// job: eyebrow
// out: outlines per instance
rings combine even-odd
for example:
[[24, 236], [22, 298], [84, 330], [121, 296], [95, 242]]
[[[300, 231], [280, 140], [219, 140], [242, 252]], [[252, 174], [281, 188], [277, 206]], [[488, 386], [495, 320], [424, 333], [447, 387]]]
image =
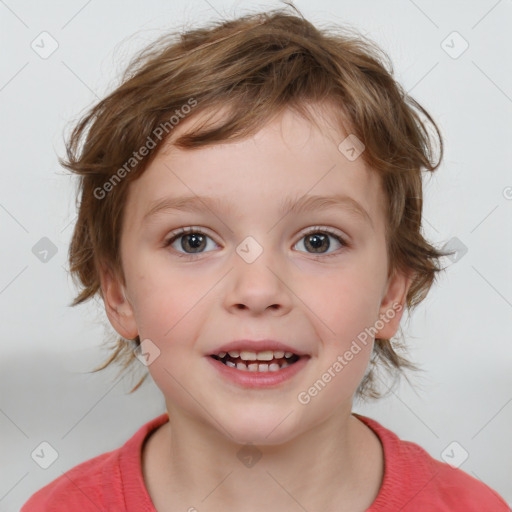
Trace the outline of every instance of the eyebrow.
[[[297, 215], [306, 212], [339, 208], [354, 214], [367, 223], [374, 229], [373, 221], [368, 213], [361, 204], [351, 197], [344, 194], [337, 194], [331, 196], [309, 195], [305, 195], [298, 198], [286, 198], [280, 205], [278, 212], [281, 217], [287, 214], [293, 214]], [[199, 212], [206, 210], [215, 211], [213, 210], [222, 211], [228, 213], [232, 212], [232, 205], [220, 198], [216, 197], [191, 195], [192, 196], [167, 197], [153, 201], [148, 210], [144, 215], [142, 222], [146, 222], [149, 219], [158, 214], [174, 210], [178, 211]]]

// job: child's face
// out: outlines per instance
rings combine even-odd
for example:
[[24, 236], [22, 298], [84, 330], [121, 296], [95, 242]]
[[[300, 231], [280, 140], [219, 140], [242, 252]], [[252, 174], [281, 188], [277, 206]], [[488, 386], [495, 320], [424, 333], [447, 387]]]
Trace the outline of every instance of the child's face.
[[[322, 121], [322, 132], [289, 110], [283, 117], [262, 128], [258, 134], [245, 140], [188, 151], [169, 147], [158, 154], [140, 178], [131, 184], [126, 206], [120, 253], [126, 278], [125, 299], [119, 284], [104, 274], [102, 279], [109, 320], [124, 338], [150, 339], [160, 353], [149, 366], [150, 374], [165, 396], [169, 415], [205, 425], [236, 441], [269, 444], [282, 443], [329, 419], [349, 416], [354, 393], [366, 371], [373, 344], [371, 336], [364, 345], [357, 337], [389, 311], [393, 312], [376, 335], [387, 339], [396, 332], [401, 314], [392, 306], [403, 302], [410, 282], [400, 273], [388, 281], [385, 230], [385, 201], [377, 175], [367, 169], [362, 157], [350, 162], [337, 147], [346, 136]], [[231, 382], [212, 363], [209, 356], [224, 344], [241, 339], [280, 341], [310, 356], [301, 370], [280, 384], [264, 388], [253, 388]], [[217, 209], [165, 210], [144, 219], [154, 201], [182, 196], [215, 197], [219, 202]], [[310, 195], [330, 197], [345, 196], [358, 203], [366, 213], [358, 212], [347, 202], [326, 209], [316, 208], [288, 214], [279, 207], [290, 198], [292, 204]], [[165, 247], [173, 232], [190, 225], [208, 236], [199, 239], [184, 235]], [[322, 238], [328, 228], [347, 242], [345, 247], [332, 235]], [[308, 391], [319, 379], [323, 382], [318, 393]], [[343, 355], [352, 347], [352, 358]], [[179, 130], [191, 119], [174, 129]]]

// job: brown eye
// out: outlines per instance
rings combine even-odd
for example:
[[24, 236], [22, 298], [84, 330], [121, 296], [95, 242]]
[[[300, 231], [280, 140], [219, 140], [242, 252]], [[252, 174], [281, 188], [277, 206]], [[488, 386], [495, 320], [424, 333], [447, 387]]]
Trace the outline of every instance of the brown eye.
[[312, 252], [318, 253], [322, 253], [329, 249], [330, 246], [329, 235], [324, 234], [320, 233], [316, 233], [305, 236], [305, 245], [308, 250], [312, 248]]
[[315, 229], [306, 233], [298, 243], [302, 242], [302, 239], [307, 252], [311, 254], [316, 254], [328, 256], [335, 255], [338, 253], [333, 254], [328, 252], [332, 244], [330, 239], [334, 238], [340, 247], [348, 246], [340, 235], [325, 228], [321, 229], [315, 228]]
[[177, 252], [180, 257], [194, 256], [196, 254], [201, 254], [204, 252], [209, 252], [204, 250], [207, 246], [207, 241], [212, 239], [208, 235], [196, 229], [185, 228], [181, 230], [177, 233], [176, 233], [165, 242], [164, 243], [164, 247], [172, 246], [173, 249]]
[[181, 237], [181, 242], [180, 246], [186, 253], [190, 247], [192, 252], [194, 253], [199, 252], [206, 247], [206, 238], [204, 235], [197, 233], [193, 233], [191, 234], [187, 234]]

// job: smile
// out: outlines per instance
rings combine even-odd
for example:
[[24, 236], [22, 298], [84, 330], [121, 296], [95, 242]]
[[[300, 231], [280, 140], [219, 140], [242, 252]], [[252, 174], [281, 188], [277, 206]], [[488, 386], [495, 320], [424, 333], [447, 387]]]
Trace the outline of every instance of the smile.
[[259, 352], [243, 351], [235, 351], [222, 352], [217, 355], [210, 356], [216, 359], [225, 365], [239, 370], [253, 372], [275, 372], [287, 367], [297, 362], [300, 357], [292, 352], [275, 351], [269, 350]]
[[309, 355], [298, 355], [290, 352], [274, 351], [253, 352], [245, 351], [231, 351], [227, 353], [223, 352], [216, 355], [210, 355], [205, 357], [224, 379], [239, 386], [247, 388], [262, 388], [276, 386], [290, 379], [302, 370], [310, 359]]

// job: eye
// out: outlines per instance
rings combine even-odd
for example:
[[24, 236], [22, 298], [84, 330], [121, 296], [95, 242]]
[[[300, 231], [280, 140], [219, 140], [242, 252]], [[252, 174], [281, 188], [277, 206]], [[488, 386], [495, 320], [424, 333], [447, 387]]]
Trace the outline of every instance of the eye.
[[[210, 252], [205, 250], [208, 246], [208, 240], [212, 241], [214, 245], [218, 245], [208, 235], [199, 229], [194, 227], [188, 227], [186, 228], [181, 228], [176, 232], [172, 233], [170, 237], [163, 243], [164, 247], [172, 247], [176, 252], [178, 257], [182, 257], [192, 259], [205, 252]], [[296, 245], [298, 245], [304, 240], [304, 245], [307, 251], [311, 254], [328, 257], [338, 255], [338, 252], [330, 253], [326, 252], [331, 248], [330, 238], [334, 238], [341, 248], [349, 246], [340, 234], [328, 228], [324, 228], [317, 226], [307, 232]]]
[[316, 226], [318, 227], [313, 228], [306, 233], [296, 245], [300, 244], [304, 240], [303, 244], [308, 250], [311, 249], [311, 254], [330, 256], [336, 256], [338, 252], [331, 253], [327, 253], [327, 251], [331, 246], [330, 238], [334, 238], [341, 247], [345, 247], [348, 246], [343, 237], [339, 234], [328, 228], [323, 228]]
[[[176, 246], [172, 248], [176, 250], [179, 257], [192, 258], [197, 254], [201, 254], [207, 245], [207, 240], [213, 240], [205, 233], [198, 229], [191, 227], [182, 228], [177, 232], [173, 233], [171, 237], [164, 242], [164, 247], [173, 246], [177, 241], [179, 246], [185, 253], [180, 252]], [[182, 242], [179, 242], [180, 238]]]

